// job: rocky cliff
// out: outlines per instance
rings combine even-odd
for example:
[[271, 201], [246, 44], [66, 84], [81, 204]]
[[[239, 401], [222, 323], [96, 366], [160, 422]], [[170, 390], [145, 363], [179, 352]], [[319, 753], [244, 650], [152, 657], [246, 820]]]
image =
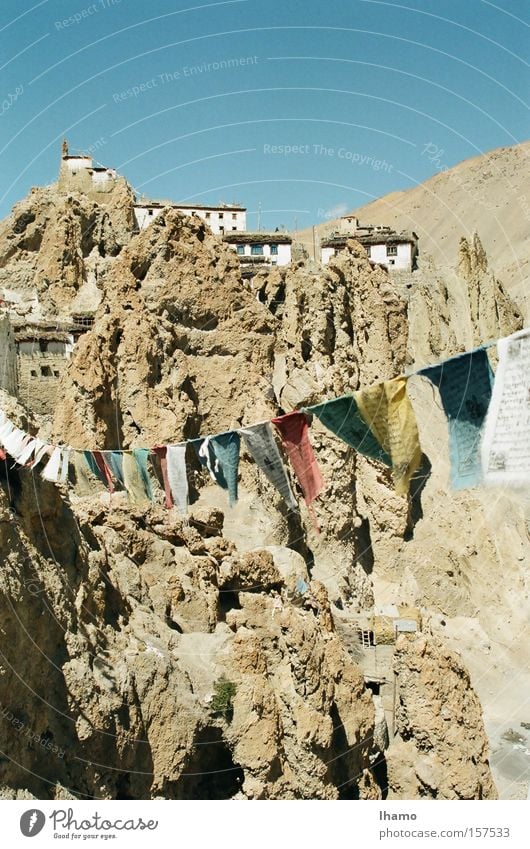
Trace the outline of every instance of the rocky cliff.
[[[494, 624], [483, 617], [506, 562], [498, 550], [499, 530], [480, 495], [448, 493], [444, 421], [420, 381], [414, 389], [426, 457], [409, 501], [394, 495], [387, 470], [353, 452], [313, 421], [310, 432], [326, 484], [316, 508], [322, 532], [317, 535], [305, 510], [289, 513], [246, 455], [242, 455], [240, 501], [231, 509], [191, 455], [189, 459], [192, 503], [188, 522], [156, 504], [130, 506], [123, 493], [87, 492], [79, 483], [64, 491], [2, 463], [1, 590], [4, 674], [1, 679], [4, 795], [29, 794], [39, 797], [164, 798], [413, 798], [494, 798], [480, 705], [462, 659], [455, 654], [453, 622], [468, 617], [490, 632]], [[53, 435], [77, 447], [136, 447], [225, 430], [394, 376], [423, 356], [433, 359], [470, 345], [491, 302], [498, 307], [490, 332], [508, 332], [520, 325], [517, 309], [491, 281], [487, 305], [470, 294], [487, 272], [481, 263], [462, 271], [454, 297], [473, 304], [456, 317], [448, 306], [444, 284], [407, 288], [371, 264], [356, 242], [326, 268], [302, 262], [242, 281], [237, 257], [198, 219], [167, 210], [142, 234], [132, 232], [128, 198], [113, 206], [91, 208], [98, 239], [82, 248], [88, 207], [82, 195], [65, 198], [50, 188], [23, 201], [1, 235], [2, 264], [23, 293], [36, 288], [41, 309], [57, 315], [69, 310], [89, 277], [98, 289], [95, 326], [80, 339], [63, 378]], [[402, 638], [395, 651], [397, 708], [390, 747], [365, 681], [353, 623], [357, 614], [373, 612], [373, 604], [404, 603], [423, 609], [424, 635]], [[35, 433], [42, 423], [4, 394], [1, 407]], [[30, 245], [13, 234], [14, 221], [24, 213], [36, 238]], [[516, 563], [502, 603], [505, 610], [522, 572]], [[522, 510], [509, 519], [514, 534], [524, 526]], [[296, 592], [300, 578], [309, 585], [306, 593]], [[435, 303], [447, 305], [437, 318]]]

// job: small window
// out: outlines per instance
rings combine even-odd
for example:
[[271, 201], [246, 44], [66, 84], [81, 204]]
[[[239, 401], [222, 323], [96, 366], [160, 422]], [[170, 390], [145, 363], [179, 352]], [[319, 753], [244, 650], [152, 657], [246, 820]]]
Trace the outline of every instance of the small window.
[[148, 211], [148, 215], [151, 216], [154, 214], [154, 210], [153, 209], [149, 209]]
[[270, 251], [271, 255], [278, 255], [278, 245], [276, 244], [271, 244], [270, 249]]
[[387, 248], [387, 256], [397, 256], [397, 245], [388, 245]]
[[206, 212], [205, 214], [205, 218], [208, 219], [212, 218], [211, 217], [211, 213], [210, 212]]
[[59, 371], [55, 370], [54, 369], [53, 375], [54, 373], [54, 377], [58, 377], [60, 376]]
[[33, 377], [37, 377], [37, 371], [32, 369], [30, 372], [30, 375]]
[[237, 215], [238, 214], [234, 213], [232, 215], [232, 220], [237, 220]]
[[224, 217], [224, 213], [220, 212], [219, 213], [218, 215], [219, 219], [223, 219]]
[[219, 231], [222, 232], [224, 232], [224, 228], [225, 230], [224, 226], [220, 225], [219, 227]]
[[41, 368], [41, 376], [46, 377], [51, 377], [52, 375], [52, 371], [50, 367], [48, 366], [44, 366], [42, 367]]
[[254, 255], [263, 255], [263, 245], [259, 244], [256, 244], [251, 246], [251, 254]]
[[237, 254], [242, 255], [244, 255], [245, 251], [245, 246], [240, 244], [238, 244], [237, 247]]
[[233, 226], [232, 229], [232, 231], [237, 231], [237, 227], [235, 226]]
[[87, 314], [75, 314], [71, 317], [75, 325], [82, 326], [82, 327], [91, 328], [94, 324], [94, 316]]

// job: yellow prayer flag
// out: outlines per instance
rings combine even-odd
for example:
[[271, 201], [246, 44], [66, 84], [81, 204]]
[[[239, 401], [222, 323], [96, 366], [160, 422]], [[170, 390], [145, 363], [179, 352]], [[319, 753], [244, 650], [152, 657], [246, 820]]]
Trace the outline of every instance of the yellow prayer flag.
[[407, 495], [411, 477], [421, 463], [421, 451], [415, 414], [407, 394], [407, 378], [402, 376], [354, 393], [355, 400], [366, 423], [383, 448], [391, 458], [394, 482], [396, 492], [401, 495]]

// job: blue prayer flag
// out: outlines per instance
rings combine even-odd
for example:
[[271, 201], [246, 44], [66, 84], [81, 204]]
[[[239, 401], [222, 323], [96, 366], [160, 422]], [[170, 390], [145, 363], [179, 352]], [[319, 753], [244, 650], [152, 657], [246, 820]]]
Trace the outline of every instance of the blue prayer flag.
[[422, 376], [426, 377], [439, 389], [442, 405], [448, 419], [451, 468], [451, 482], [454, 489], [461, 489], [474, 486], [480, 483], [482, 476], [479, 450], [481, 431], [491, 399], [493, 374], [485, 349], [481, 348], [450, 359], [437, 366], [425, 368], [418, 372]]

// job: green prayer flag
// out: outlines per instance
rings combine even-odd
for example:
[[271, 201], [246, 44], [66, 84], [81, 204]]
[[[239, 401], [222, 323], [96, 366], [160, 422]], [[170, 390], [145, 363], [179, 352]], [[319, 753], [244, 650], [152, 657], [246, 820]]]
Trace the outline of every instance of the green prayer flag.
[[353, 395], [347, 395], [303, 409], [302, 411], [316, 415], [323, 425], [358, 452], [381, 462], [388, 466], [392, 465], [391, 459], [381, 446], [360, 414], [357, 404]]

